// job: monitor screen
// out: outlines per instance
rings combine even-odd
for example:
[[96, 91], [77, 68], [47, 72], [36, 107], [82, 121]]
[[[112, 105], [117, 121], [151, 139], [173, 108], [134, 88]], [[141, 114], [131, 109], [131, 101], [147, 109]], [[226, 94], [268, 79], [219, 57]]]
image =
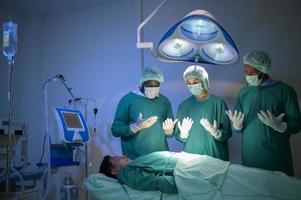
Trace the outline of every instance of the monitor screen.
[[77, 113], [63, 112], [62, 113], [62, 114], [66, 123], [68, 129], [69, 128], [83, 128], [83, 126], [78, 114]]

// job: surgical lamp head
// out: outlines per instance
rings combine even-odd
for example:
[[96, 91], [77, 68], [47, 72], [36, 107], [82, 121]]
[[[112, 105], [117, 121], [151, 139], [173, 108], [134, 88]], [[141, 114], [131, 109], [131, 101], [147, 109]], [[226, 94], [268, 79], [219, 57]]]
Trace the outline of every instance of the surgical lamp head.
[[190, 13], [168, 30], [159, 43], [157, 47], [158, 58], [164, 61], [186, 61], [190, 62], [220, 65], [228, 65], [237, 63], [239, 60], [239, 52], [234, 42], [229, 34], [224, 30], [222, 26], [218, 24], [214, 17], [210, 12], [203, 10], [195, 10]]

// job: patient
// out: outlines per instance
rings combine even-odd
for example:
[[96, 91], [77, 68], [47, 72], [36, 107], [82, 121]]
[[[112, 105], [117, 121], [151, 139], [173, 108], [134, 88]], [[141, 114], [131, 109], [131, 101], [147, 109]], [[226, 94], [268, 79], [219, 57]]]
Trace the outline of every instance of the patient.
[[269, 197], [272, 199], [301, 199], [301, 181], [295, 178], [290, 177], [280, 172], [276, 172], [261, 169], [246, 167], [217, 159], [204, 155], [191, 154], [183, 152], [179, 153], [163, 151], [164, 152], [155, 152], [139, 157], [134, 160], [130, 160], [126, 157], [114, 156], [105, 156], [101, 164], [99, 171], [109, 177], [116, 178], [122, 183], [134, 189], [144, 191], [159, 190], [164, 193], [176, 193], [183, 198], [194, 197], [194, 199], [220, 199], [229, 198], [248, 199], [253, 198], [255, 199]]
[[174, 179], [173, 174], [174, 169], [177, 162], [177, 156], [174, 156], [175, 154], [168, 152], [162, 151], [164, 152], [156, 152], [145, 155], [137, 158], [132, 161], [125, 156], [105, 156], [101, 164], [99, 172], [104, 174], [109, 177], [113, 178], [117, 178], [121, 183], [125, 184], [134, 189], [141, 190], [145, 191], [158, 190], [165, 193], [177, 193], [177, 190]]

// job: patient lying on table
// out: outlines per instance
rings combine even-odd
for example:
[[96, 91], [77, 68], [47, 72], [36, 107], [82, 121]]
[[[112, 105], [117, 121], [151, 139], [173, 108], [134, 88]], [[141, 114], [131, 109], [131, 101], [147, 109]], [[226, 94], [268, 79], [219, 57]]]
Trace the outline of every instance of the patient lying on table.
[[297, 179], [288, 176], [280, 172], [275, 172], [254, 168], [246, 167], [217, 159], [204, 155], [191, 154], [183, 152], [179, 153], [163, 151], [161, 152], [156, 152], [131, 160], [126, 157], [110, 156], [105, 157], [100, 167], [100, 172], [110, 177], [116, 178], [122, 183], [134, 189], [144, 191], [159, 190], [164, 193], [178, 193], [179, 198], [194, 199], [222, 199], [226, 198], [235, 199], [253, 198], [290, 199], [301, 199], [301, 181]]

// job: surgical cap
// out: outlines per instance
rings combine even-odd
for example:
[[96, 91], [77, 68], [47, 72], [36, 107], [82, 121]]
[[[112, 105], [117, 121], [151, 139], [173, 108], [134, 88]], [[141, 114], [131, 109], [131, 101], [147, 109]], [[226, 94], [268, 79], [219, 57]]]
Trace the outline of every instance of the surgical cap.
[[164, 82], [163, 74], [159, 68], [155, 67], [148, 67], [144, 69], [141, 75], [140, 80], [140, 84], [142, 84], [147, 81], [151, 80], [155, 80], [159, 82], [160, 83]]
[[203, 83], [204, 89], [208, 91], [209, 89], [209, 83], [208, 74], [204, 68], [200, 66], [195, 65], [191, 65], [193, 66], [189, 66], [185, 71], [184, 70], [183, 77], [186, 82], [189, 78], [197, 78], [197, 79], [202, 81]]
[[266, 52], [260, 50], [258, 51], [252, 51], [247, 53], [244, 57], [244, 64], [246, 64], [250, 65], [255, 68], [261, 72], [266, 74], [266, 73], [270, 71], [271, 67], [271, 60], [269, 56]]

